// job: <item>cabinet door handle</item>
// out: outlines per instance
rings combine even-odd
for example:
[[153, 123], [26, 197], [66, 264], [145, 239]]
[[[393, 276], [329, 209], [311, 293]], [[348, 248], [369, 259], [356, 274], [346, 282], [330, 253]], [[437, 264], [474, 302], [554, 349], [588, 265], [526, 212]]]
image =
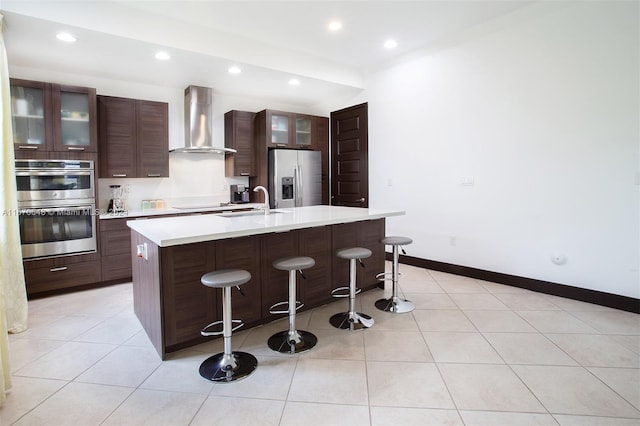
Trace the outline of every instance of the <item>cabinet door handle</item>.
[[74, 151], [83, 151], [86, 149], [83, 147], [73, 147], [69, 146], [71, 147], [67, 147], [67, 150]]
[[55, 272], [64, 271], [68, 269], [68, 267], [64, 266], [60, 267], [58, 267], [50, 268], [50, 272]]
[[241, 171], [240, 176], [250, 176], [250, 173], [246, 172], [242, 172]]
[[21, 145], [17, 147], [20, 149], [26, 149], [37, 150], [39, 147], [36, 145]]
[[112, 177], [127, 177], [127, 174], [112, 174]]
[[149, 173], [148, 172], [147, 177], [160, 177], [161, 175], [162, 174], [154, 173]]
[[361, 202], [359, 203], [365, 202], [365, 198], [363, 197], [359, 199], [354, 202]]

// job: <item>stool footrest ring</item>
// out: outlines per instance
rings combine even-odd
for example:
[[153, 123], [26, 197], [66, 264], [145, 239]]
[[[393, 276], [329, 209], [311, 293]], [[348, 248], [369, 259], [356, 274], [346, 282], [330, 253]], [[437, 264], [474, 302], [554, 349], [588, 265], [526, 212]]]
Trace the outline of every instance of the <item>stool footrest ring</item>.
[[[269, 307], [269, 313], [272, 314], [288, 314], [289, 312], [289, 302], [287, 301], [282, 301], [284, 302], [280, 302], [276, 303]], [[296, 305], [295, 310], [297, 311], [303, 307], [304, 307], [304, 304], [300, 301], [296, 301]], [[275, 310], [273, 309], [279, 306], [283, 306], [285, 305], [287, 306], [287, 310]]]
[[[350, 292], [350, 287], [348, 286], [342, 286], [344, 287], [339, 287], [332, 290], [331, 293], [332, 297], [339, 298], [346, 298], [350, 297], [349, 290]], [[359, 294], [361, 291], [361, 289], [356, 289], [355, 294]], [[343, 294], [339, 292], [347, 292]]]
[[[392, 281], [393, 279], [392, 272], [381, 272], [376, 275], [376, 279], [380, 281]], [[398, 277], [399, 279], [402, 275], [402, 273], [398, 272]]]
[[[201, 331], [201, 335], [206, 337], [223, 335], [224, 330], [216, 331], [208, 331], [208, 329], [219, 325], [223, 323], [221, 319], [220, 321], [216, 321], [211, 323], [204, 327]], [[232, 320], [232, 324], [239, 324], [232, 328], [231, 332], [235, 331], [245, 325], [241, 320]]]

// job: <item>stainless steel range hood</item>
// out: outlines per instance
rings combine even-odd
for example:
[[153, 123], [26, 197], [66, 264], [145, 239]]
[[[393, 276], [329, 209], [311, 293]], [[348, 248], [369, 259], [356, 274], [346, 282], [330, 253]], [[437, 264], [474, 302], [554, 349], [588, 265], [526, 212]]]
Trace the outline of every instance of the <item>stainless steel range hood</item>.
[[191, 85], [185, 89], [185, 101], [184, 105], [185, 121], [185, 147], [170, 150], [170, 152], [205, 153], [212, 153], [221, 154], [236, 153], [235, 149], [213, 146], [212, 133], [212, 89], [205, 87], [195, 86]]

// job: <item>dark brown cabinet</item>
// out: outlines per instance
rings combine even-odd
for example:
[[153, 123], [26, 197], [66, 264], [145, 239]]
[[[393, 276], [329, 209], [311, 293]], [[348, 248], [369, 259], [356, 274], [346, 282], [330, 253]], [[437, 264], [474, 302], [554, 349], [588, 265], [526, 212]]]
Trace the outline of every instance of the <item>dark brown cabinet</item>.
[[[385, 223], [384, 219], [358, 222], [356, 227], [355, 224], [346, 224], [334, 225], [332, 229], [332, 243], [334, 256], [337, 250], [350, 247], [363, 247], [372, 250], [372, 256], [363, 260], [364, 268], [359, 267], [356, 273], [358, 287], [369, 286], [376, 281], [376, 275], [381, 272], [384, 272], [385, 250], [384, 245], [380, 242], [385, 234]], [[341, 259], [336, 258], [333, 264], [333, 279], [335, 287], [348, 286], [349, 280], [349, 260]]]
[[57, 290], [85, 285], [88, 283], [95, 283], [100, 281], [100, 261], [90, 261], [88, 262], [83, 262], [64, 264], [57, 266], [49, 266], [31, 269], [25, 269], [25, 280], [27, 284], [27, 292], [29, 296], [45, 293], [51, 293]]
[[30, 298], [50, 295], [77, 289], [99, 282], [101, 273], [100, 258], [97, 253], [29, 260], [23, 262], [27, 294]]
[[14, 136], [14, 147], [17, 153], [49, 152], [64, 153], [97, 153], [97, 136], [96, 91], [92, 88], [62, 85], [49, 83], [15, 79], [10, 79], [10, 86], [12, 109], [12, 121]]
[[[232, 310], [234, 318], [240, 318], [248, 326], [259, 323], [262, 317], [261, 312], [261, 302], [260, 247], [259, 238], [251, 237], [247, 238], [237, 238], [217, 241], [215, 253], [216, 265], [216, 269], [225, 269], [229, 268], [247, 270], [251, 275], [251, 280], [244, 284], [241, 288], [244, 295], [236, 292], [233, 288], [234, 293], [232, 299]], [[221, 318], [222, 309], [219, 309], [219, 317]]]
[[[203, 340], [199, 331], [208, 324], [222, 318], [218, 314], [218, 298], [221, 290], [208, 288], [200, 283], [201, 276], [205, 273], [216, 269], [215, 242], [193, 244], [161, 248], [157, 261], [160, 263], [162, 280], [161, 293], [163, 297], [162, 320], [164, 327], [164, 344], [168, 347], [175, 346], [177, 350], [180, 343], [188, 341]], [[148, 264], [142, 259], [135, 259], [142, 264]], [[149, 262], [156, 260], [149, 256]], [[134, 275], [134, 282], [137, 282]]]
[[384, 219], [300, 229], [284, 232], [165, 247], [159, 247], [136, 232], [132, 232], [132, 245], [148, 243], [148, 259], [133, 258], [134, 304], [135, 311], [155, 347], [161, 355], [208, 340], [200, 336], [200, 330], [210, 323], [222, 319], [221, 290], [204, 287], [200, 280], [202, 275], [211, 271], [230, 268], [244, 269], [251, 273], [251, 280], [241, 286], [244, 296], [234, 288], [232, 298], [233, 318], [242, 320], [247, 327], [269, 322], [285, 314], [277, 316], [269, 313], [269, 307], [275, 303], [288, 300], [288, 272], [274, 269], [271, 262], [281, 257], [299, 255], [313, 257], [316, 265], [305, 270], [306, 279], [298, 276], [297, 299], [305, 304], [304, 310], [332, 301], [331, 290], [339, 286], [348, 285], [348, 262], [335, 258], [335, 248], [359, 245], [369, 248], [375, 253], [366, 261], [366, 273], [358, 267], [358, 285], [363, 290], [374, 288], [379, 284], [374, 275], [384, 270], [384, 246], [380, 243], [385, 231]]
[[299, 254], [302, 256], [309, 256], [315, 260], [315, 266], [305, 271], [306, 278], [300, 281], [302, 286], [301, 291], [306, 308], [317, 306], [332, 300], [330, 292], [335, 286], [331, 278], [330, 280], [334, 254], [332, 248], [332, 235], [330, 226], [308, 228], [299, 230]]
[[225, 157], [225, 174], [227, 177], [236, 176], [256, 176], [254, 137], [254, 125], [255, 113], [251, 112], [233, 110], [225, 113], [225, 148], [234, 148], [237, 152], [233, 154], [227, 154]]
[[268, 148], [274, 148], [315, 149], [322, 141], [318, 139], [316, 131], [316, 116], [271, 110], [263, 110], [257, 114], [256, 121], [257, 130], [260, 135], [258, 139], [258, 143], [265, 143]]
[[131, 238], [130, 228], [126, 224], [127, 218], [121, 219], [100, 220], [100, 242], [102, 281], [121, 280], [130, 280], [132, 275]]
[[[262, 317], [267, 318], [271, 317], [274, 319], [278, 317], [284, 316], [284, 314], [274, 315], [269, 313], [270, 307], [276, 303], [283, 302], [288, 300], [288, 272], [273, 268], [273, 262], [279, 258], [296, 255], [298, 252], [298, 231], [288, 231], [290, 232], [266, 234], [262, 238], [261, 262], [262, 272]], [[287, 310], [287, 305], [279, 306], [277, 310]], [[302, 300], [300, 292], [298, 292], [298, 300]], [[297, 288], [301, 288], [300, 281]], [[300, 276], [298, 280], [301, 281]]]
[[98, 96], [99, 148], [100, 178], [165, 177], [169, 177], [168, 136], [168, 103], [114, 97]]

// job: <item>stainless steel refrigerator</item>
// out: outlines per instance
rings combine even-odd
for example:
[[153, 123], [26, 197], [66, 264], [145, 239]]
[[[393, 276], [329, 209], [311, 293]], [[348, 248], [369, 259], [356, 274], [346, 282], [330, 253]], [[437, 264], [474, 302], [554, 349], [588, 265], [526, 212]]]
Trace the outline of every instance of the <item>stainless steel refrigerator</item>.
[[281, 149], [274, 149], [269, 151], [269, 184], [270, 204], [272, 208], [297, 207], [322, 204], [321, 151], [316, 151]]

